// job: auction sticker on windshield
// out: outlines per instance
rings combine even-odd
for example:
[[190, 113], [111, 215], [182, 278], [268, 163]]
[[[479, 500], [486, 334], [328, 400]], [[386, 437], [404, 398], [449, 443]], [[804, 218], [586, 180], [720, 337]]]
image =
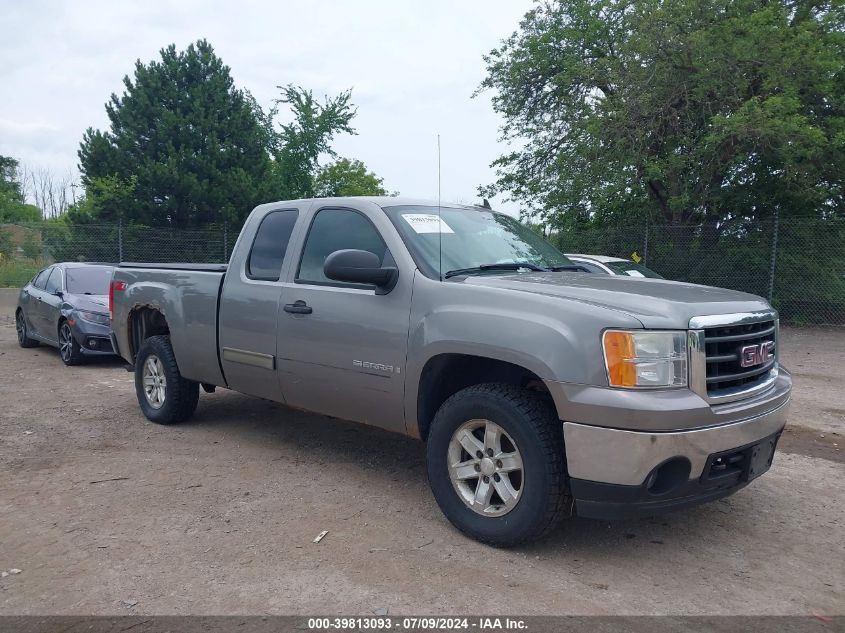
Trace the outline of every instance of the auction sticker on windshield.
[[449, 225], [435, 214], [403, 214], [402, 217], [414, 230], [417, 234], [432, 233], [438, 233], [438, 218], [440, 221], [440, 232], [445, 233], [455, 233]]

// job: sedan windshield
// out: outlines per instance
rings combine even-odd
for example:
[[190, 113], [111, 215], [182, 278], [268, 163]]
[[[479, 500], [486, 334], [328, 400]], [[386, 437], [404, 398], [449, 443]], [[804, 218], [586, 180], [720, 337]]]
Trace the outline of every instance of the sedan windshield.
[[470, 274], [492, 274], [520, 270], [519, 264], [525, 264], [524, 270], [540, 270], [574, 266], [572, 262], [539, 235], [512, 217], [484, 209], [441, 207], [440, 212], [440, 231], [438, 231], [438, 207], [426, 206], [397, 206], [384, 209], [418, 260], [422, 260], [429, 272], [437, 276], [458, 272]]
[[113, 268], [109, 267], [97, 266], [79, 266], [77, 267], [71, 267], [66, 269], [66, 278], [67, 292], [74, 294], [103, 295], [107, 295]]

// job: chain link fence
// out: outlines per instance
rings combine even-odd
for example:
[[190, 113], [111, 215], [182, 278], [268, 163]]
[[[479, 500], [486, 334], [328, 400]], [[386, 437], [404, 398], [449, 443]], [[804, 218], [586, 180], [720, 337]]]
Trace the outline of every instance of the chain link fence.
[[765, 297], [778, 309], [783, 322], [793, 324], [845, 325], [845, 221], [835, 220], [790, 219], [772, 221], [720, 231], [703, 227], [652, 226], [582, 227], [554, 233], [547, 239], [564, 252], [607, 255], [628, 258], [642, 258], [640, 262], [668, 279], [740, 290]]
[[[826, 221], [789, 219], [739, 227], [717, 233], [701, 227], [633, 226], [589, 226], [560, 231], [548, 236], [549, 241], [565, 252], [608, 255], [629, 258], [642, 257], [641, 263], [670, 279], [740, 290], [765, 297], [778, 309], [784, 323], [845, 325], [845, 221]], [[50, 222], [34, 225], [0, 225], [0, 287], [21, 287], [44, 265], [54, 261], [97, 261], [198, 262], [221, 263], [227, 261], [238, 232], [221, 226], [187, 230], [116, 225], [71, 225]]]

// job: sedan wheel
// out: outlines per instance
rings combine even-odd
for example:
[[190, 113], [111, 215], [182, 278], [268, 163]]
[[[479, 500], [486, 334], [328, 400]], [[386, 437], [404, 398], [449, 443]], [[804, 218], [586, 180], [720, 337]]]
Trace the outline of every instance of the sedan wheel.
[[59, 346], [60, 356], [65, 365], [72, 366], [81, 364], [84, 358], [81, 352], [80, 347], [73, 335], [70, 325], [67, 321], [63, 321], [59, 329]]
[[159, 409], [164, 405], [166, 397], [166, 378], [164, 374], [164, 368], [160, 359], [155, 355], [150, 354], [144, 363], [142, 380], [143, 382], [144, 394], [149, 405], [155, 409]]
[[62, 326], [60, 330], [60, 353], [63, 361], [68, 362], [72, 353], [72, 345], [73, 337], [69, 325], [65, 323]]
[[30, 348], [38, 346], [38, 341], [29, 337], [28, 335], [26, 318], [22, 309], [18, 309], [16, 313], [15, 323], [18, 341], [21, 348]]
[[24, 316], [22, 311], [18, 311], [16, 318], [16, 330], [19, 344], [23, 345], [27, 338], [26, 333], [26, 325]]

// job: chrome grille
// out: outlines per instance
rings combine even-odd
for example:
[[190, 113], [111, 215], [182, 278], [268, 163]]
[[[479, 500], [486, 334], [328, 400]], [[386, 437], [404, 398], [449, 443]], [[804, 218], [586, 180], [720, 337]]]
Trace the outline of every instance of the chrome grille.
[[776, 321], [770, 320], [756, 323], [710, 328], [704, 330], [707, 390], [709, 395], [725, 390], [750, 386], [768, 377], [769, 372], [776, 366], [776, 347], [772, 349], [770, 358], [767, 362], [749, 367], [742, 367], [740, 353], [743, 347], [761, 344], [770, 341], [774, 342], [777, 334]]
[[[694, 318], [690, 323], [690, 380], [691, 388], [712, 403], [727, 402], [750, 396], [770, 386], [777, 375], [778, 333], [778, 320], [775, 311]], [[766, 344], [770, 357], [757, 364], [748, 364], [744, 367], [742, 361], [742, 349], [751, 354], [750, 348], [758, 347]]]

